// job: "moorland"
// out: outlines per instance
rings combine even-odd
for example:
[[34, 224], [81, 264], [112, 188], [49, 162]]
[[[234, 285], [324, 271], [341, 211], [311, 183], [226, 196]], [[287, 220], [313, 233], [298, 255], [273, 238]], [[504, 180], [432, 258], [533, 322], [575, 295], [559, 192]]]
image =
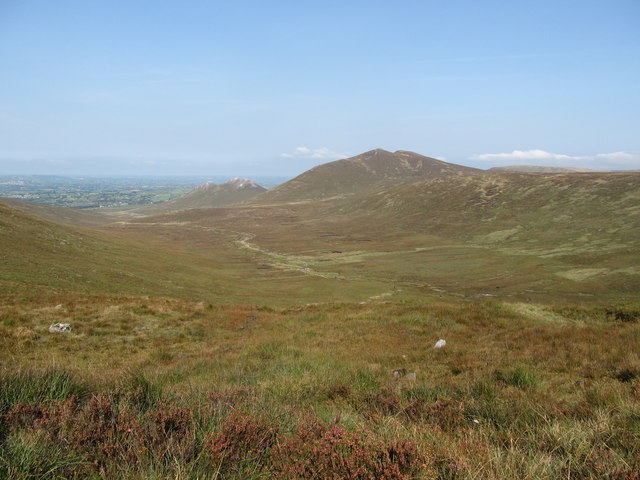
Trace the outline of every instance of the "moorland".
[[[403, 151], [374, 150], [358, 156], [321, 165], [270, 190], [238, 188], [242, 182], [200, 187], [155, 205], [82, 211], [0, 198], [0, 478], [292, 478], [396, 479], [463, 478], [593, 478], [638, 479], [640, 467], [640, 172], [482, 171]], [[50, 324], [71, 324], [71, 332], [49, 333]], [[441, 338], [447, 346], [433, 348]]]

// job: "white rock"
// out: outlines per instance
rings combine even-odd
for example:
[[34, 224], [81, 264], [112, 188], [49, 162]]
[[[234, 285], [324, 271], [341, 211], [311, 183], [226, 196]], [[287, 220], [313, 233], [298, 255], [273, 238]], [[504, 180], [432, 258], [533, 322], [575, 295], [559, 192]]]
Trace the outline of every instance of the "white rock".
[[61, 323], [57, 323], [55, 324], [51, 324], [49, 328], [49, 332], [52, 333], [66, 333], [71, 331], [71, 325], [69, 324]]
[[433, 348], [435, 349], [439, 349], [445, 347], [446, 345], [446, 341], [443, 339], [439, 339], [435, 344]]
[[411, 373], [407, 373], [405, 377], [407, 381], [416, 381], [417, 376], [416, 372], [409, 372]]

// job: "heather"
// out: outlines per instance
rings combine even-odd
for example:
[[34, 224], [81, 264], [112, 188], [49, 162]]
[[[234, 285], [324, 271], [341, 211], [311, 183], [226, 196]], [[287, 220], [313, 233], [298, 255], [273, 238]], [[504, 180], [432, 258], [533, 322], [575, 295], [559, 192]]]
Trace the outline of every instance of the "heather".
[[[63, 307], [48, 307], [35, 300], [13, 298], [2, 309], [3, 367], [0, 377], [0, 473], [7, 478], [332, 478], [360, 479], [481, 478], [638, 478], [640, 442], [640, 334], [636, 308], [632, 305], [586, 306], [560, 305], [523, 309], [522, 305], [490, 300], [311, 305], [289, 308], [213, 305], [155, 298], [78, 296]], [[48, 334], [47, 323], [64, 317], [76, 319], [71, 333]], [[448, 340], [444, 349], [432, 348], [439, 337]]]

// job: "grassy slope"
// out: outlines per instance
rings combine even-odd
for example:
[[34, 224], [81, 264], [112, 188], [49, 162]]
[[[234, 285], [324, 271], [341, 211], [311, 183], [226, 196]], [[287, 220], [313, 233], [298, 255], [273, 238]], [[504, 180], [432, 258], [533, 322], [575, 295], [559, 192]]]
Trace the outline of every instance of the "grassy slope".
[[181, 267], [182, 260], [187, 264], [188, 258], [181, 259], [179, 255], [171, 257], [136, 244], [132, 239], [116, 239], [112, 236], [91, 230], [64, 226], [41, 219], [9, 206], [0, 204], [0, 224], [1, 228], [0, 243], [2, 267], [1, 281], [5, 289], [27, 291], [37, 289], [102, 293], [107, 292], [146, 294], [169, 294], [175, 291], [163, 285], [174, 275], [172, 282], [180, 278], [182, 271], [190, 269]]
[[66, 225], [70, 225], [92, 227], [104, 225], [113, 221], [111, 217], [95, 211], [72, 209], [73, 208], [58, 207], [0, 197], [0, 201], [3, 205], [12, 207], [19, 210], [25, 211], [37, 216], [48, 220], [52, 222], [61, 223]]
[[362, 207], [388, 218], [397, 218], [405, 230], [433, 234], [461, 241], [470, 248], [497, 256], [526, 268], [527, 261], [535, 259], [552, 279], [586, 292], [604, 294], [613, 289], [630, 299], [640, 288], [640, 271], [637, 267], [637, 253], [640, 249], [640, 175], [621, 174], [590, 174], [556, 175], [530, 174], [491, 175], [462, 178], [438, 179], [428, 183], [416, 184], [387, 192], [378, 196], [377, 202], [370, 199]]

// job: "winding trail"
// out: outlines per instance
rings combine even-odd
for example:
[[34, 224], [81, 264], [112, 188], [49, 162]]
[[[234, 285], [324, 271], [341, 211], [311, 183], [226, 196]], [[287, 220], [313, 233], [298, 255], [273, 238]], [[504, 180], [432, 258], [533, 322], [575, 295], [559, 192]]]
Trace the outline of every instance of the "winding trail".
[[[300, 273], [310, 276], [335, 280], [367, 280], [354, 276], [349, 276], [336, 272], [322, 272], [312, 269], [312, 265], [318, 263], [317, 257], [290, 255], [265, 249], [251, 242], [257, 235], [249, 232], [242, 232], [228, 229], [197, 225], [187, 222], [146, 222], [122, 221], [116, 223], [124, 226], [129, 225], [159, 226], [168, 227], [179, 227], [225, 235], [229, 237], [228, 243], [238, 250], [248, 252], [261, 257], [271, 267], [282, 270]], [[382, 256], [398, 253], [427, 250], [432, 248], [419, 247], [413, 250], [403, 251], [367, 252], [359, 251], [344, 255], [339, 259], [334, 259], [338, 263], [347, 263], [349, 259]], [[405, 284], [420, 288], [427, 288], [440, 294], [463, 296], [426, 283], [409, 283]], [[394, 295], [395, 290], [368, 297], [364, 303], [381, 300]], [[327, 265], [326, 260], [322, 265]]]
[[311, 257], [293, 256], [267, 250], [249, 242], [255, 237], [255, 234], [244, 232], [232, 232], [239, 236], [232, 242], [236, 248], [250, 251], [264, 256], [272, 267], [285, 270], [296, 271], [303, 273], [307, 275], [330, 279], [344, 279], [338, 273], [332, 272], [319, 272], [310, 268], [308, 264], [316, 261]]

